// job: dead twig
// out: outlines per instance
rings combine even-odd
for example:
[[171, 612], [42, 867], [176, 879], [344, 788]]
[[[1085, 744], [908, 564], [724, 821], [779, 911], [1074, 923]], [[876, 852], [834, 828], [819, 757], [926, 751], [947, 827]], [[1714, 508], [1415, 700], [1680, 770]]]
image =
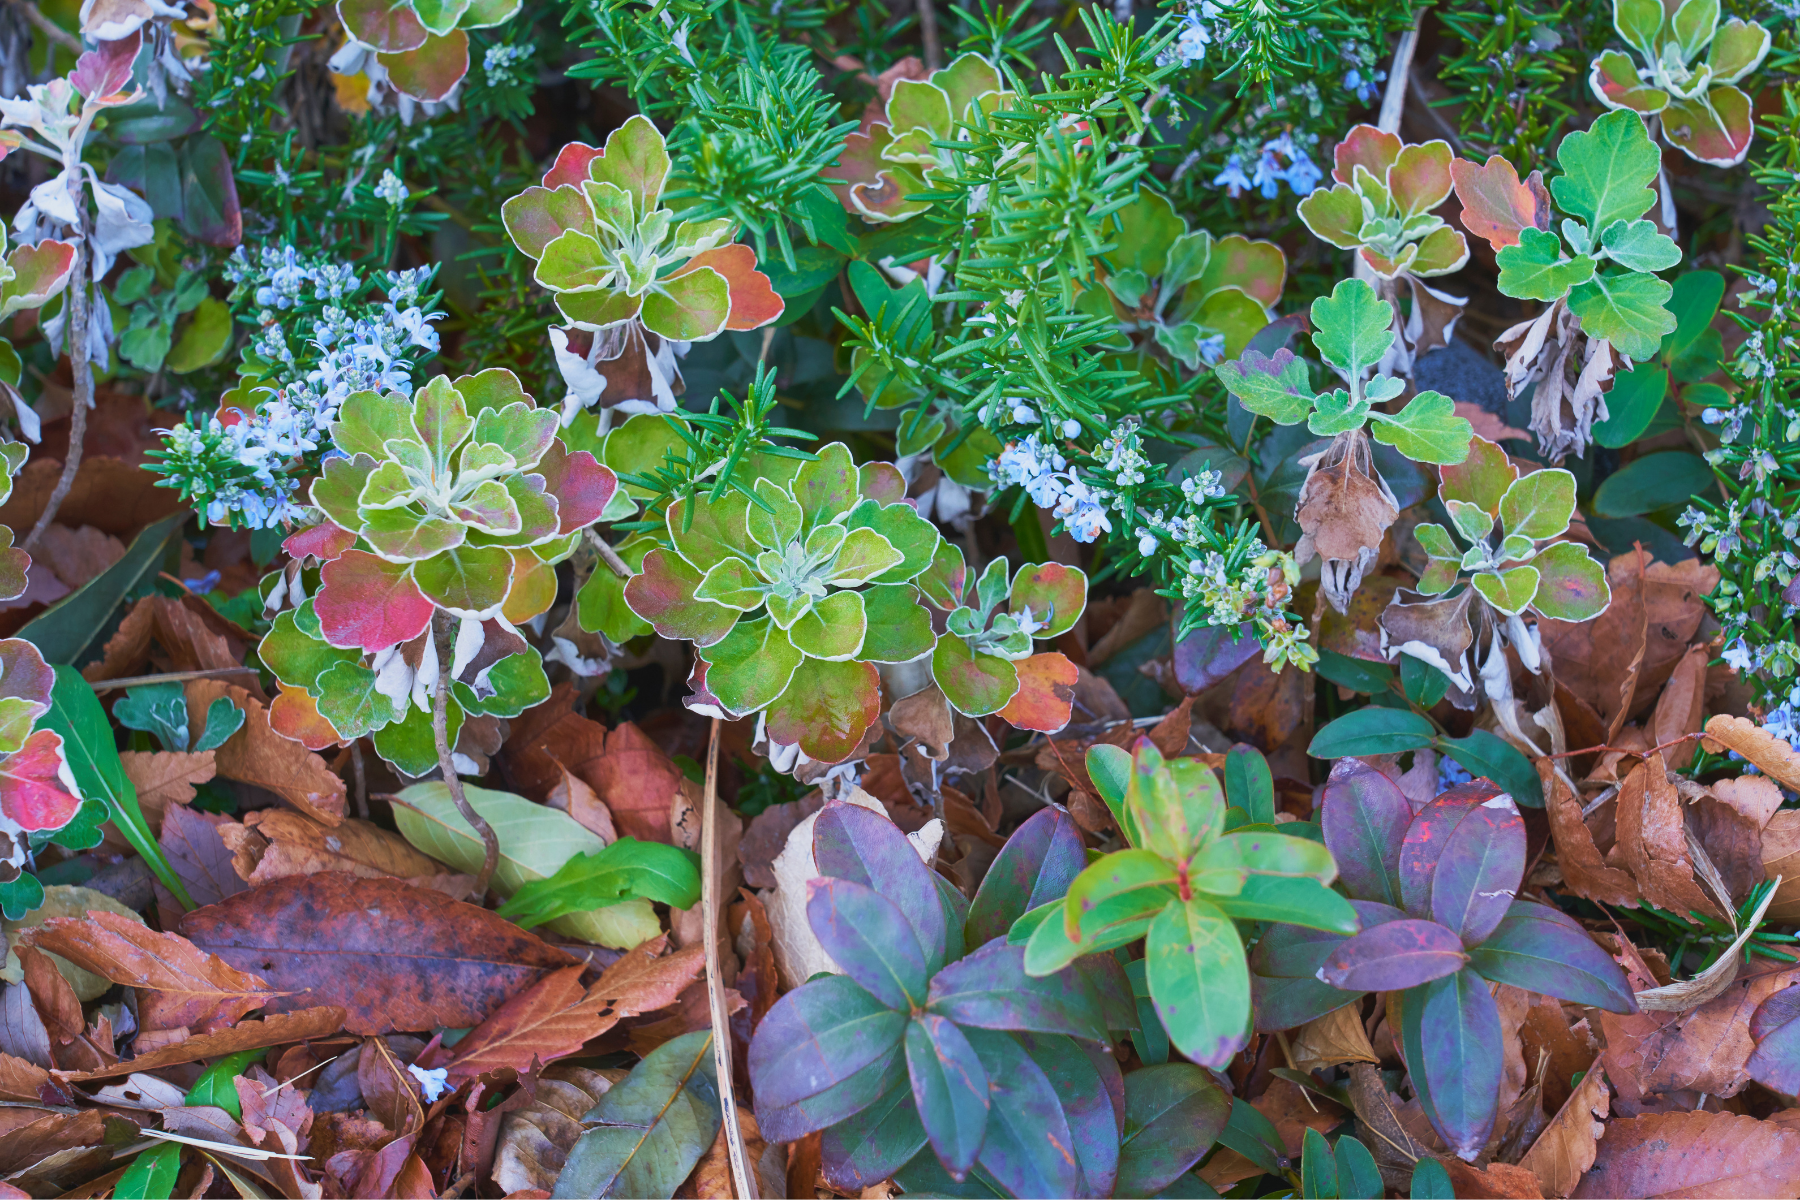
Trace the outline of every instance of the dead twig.
[[449, 677], [453, 659], [453, 634], [450, 616], [440, 609], [434, 616], [438, 670], [433, 709], [433, 733], [440, 770], [455, 807], [481, 838], [484, 846], [484, 860], [471, 892], [474, 902], [480, 904], [498, 864], [498, 840], [493, 829], [468, 801], [455, 764], [447, 733], [447, 709]]
[[701, 859], [702, 877], [701, 925], [714, 1058], [723, 1117], [723, 1127], [736, 1194], [739, 1200], [758, 1200], [757, 1179], [749, 1163], [737, 1114], [731, 1051], [731, 1035], [719, 954], [718, 835], [716, 818], [718, 763], [721, 723], [716, 717], [711, 725], [702, 804]]
[[244, 666], [161, 673], [99, 681], [91, 683], [92, 690], [99, 692], [167, 682], [184, 682], [190, 680], [238, 675], [260, 675], [256, 668]]

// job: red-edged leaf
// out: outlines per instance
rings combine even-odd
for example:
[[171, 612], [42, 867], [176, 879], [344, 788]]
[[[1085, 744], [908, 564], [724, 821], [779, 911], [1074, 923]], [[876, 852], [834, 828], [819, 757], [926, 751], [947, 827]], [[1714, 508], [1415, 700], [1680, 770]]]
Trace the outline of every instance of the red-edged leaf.
[[502, 221], [509, 235], [520, 250], [534, 260], [541, 258], [546, 245], [568, 230], [592, 231], [593, 213], [582, 193], [575, 186], [556, 187], [531, 187], [505, 201], [501, 207]]
[[874, 462], [861, 465], [858, 469], [860, 493], [866, 498], [874, 499], [884, 506], [904, 500], [907, 486], [905, 479], [892, 463]]
[[796, 670], [785, 692], [767, 710], [767, 733], [775, 743], [798, 746], [806, 755], [822, 763], [837, 763], [850, 756], [881, 712], [881, 690], [875, 665], [863, 662], [830, 662], [809, 658]]
[[424, 44], [428, 33], [409, 0], [338, 0], [337, 11], [346, 28], [359, 40], [382, 52], [401, 52], [415, 49]]
[[434, 607], [413, 580], [408, 565], [390, 563], [368, 552], [350, 550], [324, 565], [315, 606], [325, 641], [334, 646], [376, 652], [418, 636], [430, 623]]
[[1415, 817], [1404, 838], [1399, 863], [1402, 906], [1409, 914], [1418, 917], [1430, 917], [1432, 875], [1451, 834], [1469, 812], [1482, 803], [1500, 794], [1499, 789], [1486, 781], [1479, 780], [1455, 787], [1436, 798]]
[[758, 270], [755, 251], [742, 243], [731, 243], [694, 255], [676, 274], [676, 278], [700, 267], [710, 267], [724, 277], [729, 288], [729, 315], [724, 328], [734, 331], [746, 331], [760, 327], [779, 318], [784, 311], [785, 302], [773, 289], [767, 276]]
[[1423, 920], [1401, 920], [1380, 925], [1349, 938], [1329, 954], [1317, 977], [1331, 986], [1350, 991], [1388, 991], [1409, 988], [1457, 972], [1467, 960], [1460, 939], [1451, 931], [1435, 922]]
[[35, 245], [17, 247], [7, 256], [7, 264], [14, 272], [14, 277], [0, 287], [0, 318], [16, 311], [39, 307], [64, 290], [72, 274], [75, 246], [71, 243], [45, 239]]
[[453, 29], [448, 35], [427, 34], [424, 44], [402, 53], [380, 53], [377, 58], [389, 73], [390, 81], [397, 89], [418, 100], [437, 101], [445, 99], [468, 72], [468, 33]]
[[1016, 728], [1052, 734], [1062, 730], [1070, 721], [1074, 689], [1079, 677], [1079, 669], [1061, 653], [1045, 652], [1014, 663], [1018, 680], [1018, 689], [998, 714]]
[[122, 38], [101, 43], [95, 49], [82, 54], [69, 78], [69, 82], [82, 96], [90, 101], [114, 96], [130, 82], [133, 64], [142, 45], [141, 28]]
[[1494, 442], [1477, 435], [1471, 438], [1468, 456], [1461, 464], [1439, 466], [1441, 480], [1440, 497], [1447, 501], [1453, 499], [1476, 504], [1494, 517], [1499, 515], [1501, 501], [1507, 490], [1519, 477], [1519, 472], [1506, 453]]
[[27, 738], [19, 750], [0, 761], [0, 812], [27, 832], [58, 830], [72, 820], [82, 803], [65, 759], [61, 737], [51, 730], [38, 730]]
[[564, 146], [559, 152], [555, 161], [542, 177], [542, 186], [548, 190], [566, 186], [579, 189], [582, 182], [589, 178], [589, 167], [593, 160], [603, 156], [604, 150], [579, 142], [572, 142]]
[[740, 613], [717, 604], [695, 599], [694, 593], [702, 576], [678, 555], [658, 548], [645, 557], [642, 570], [627, 581], [624, 590], [626, 602], [632, 611], [652, 625], [661, 636], [675, 640], [690, 640], [700, 647], [710, 646], [722, 640], [735, 624]]
[[1368, 124], [1360, 124], [1353, 127], [1335, 148], [1333, 178], [1340, 183], [1354, 184], [1354, 167], [1360, 165], [1386, 186], [1388, 168], [1394, 163], [1403, 148], [1400, 137]]
[[268, 723], [275, 732], [316, 752], [344, 743], [338, 732], [318, 710], [316, 700], [302, 688], [290, 687], [283, 683], [269, 710]]
[[39, 707], [40, 713], [49, 709], [55, 681], [54, 669], [46, 663], [36, 645], [22, 639], [10, 638], [0, 641], [0, 698], [21, 698]]
[[296, 532], [283, 541], [282, 548], [291, 557], [298, 560], [313, 558], [323, 563], [336, 559], [355, 545], [357, 535], [328, 521]]
[[556, 497], [558, 508], [558, 534], [565, 536], [597, 521], [618, 486], [617, 476], [611, 469], [598, 463], [590, 452], [584, 450], [569, 452], [558, 439], [552, 443], [534, 469], [545, 478], [545, 491]]
[[1488, 241], [1495, 250], [1518, 244], [1522, 228], [1549, 229], [1551, 217], [1550, 198], [1542, 183], [1541, 172], [1533, 171], [1522, 184], [1513, 165], [1501, 156], [1493, 155], [1482, 165], [1460, 159], [1452, 160], [1450, 167], [1456, 193], [1463, 208], [1461, 221], [1469, 232]]

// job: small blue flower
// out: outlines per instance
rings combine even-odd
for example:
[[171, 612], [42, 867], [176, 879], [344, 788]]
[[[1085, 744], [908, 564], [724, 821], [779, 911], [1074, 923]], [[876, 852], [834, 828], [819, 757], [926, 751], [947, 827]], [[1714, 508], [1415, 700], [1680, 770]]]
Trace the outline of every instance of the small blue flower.
[[1371, 104], [1378, 93], [1378, 85], [1387, 79], [1387, 72], [1383, 70], [1375, 70], [1369, 78], [1365, 78], [1359, 68], [1353, 68], [1346, 73], [1342, 85], [1356, 95], [1362, 104]]

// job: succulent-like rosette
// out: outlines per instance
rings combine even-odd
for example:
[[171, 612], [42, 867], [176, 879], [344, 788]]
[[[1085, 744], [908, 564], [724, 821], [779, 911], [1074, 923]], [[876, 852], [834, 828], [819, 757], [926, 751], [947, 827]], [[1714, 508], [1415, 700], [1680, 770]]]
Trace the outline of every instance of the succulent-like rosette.
[[534, 279], [554, 294], [559, 310], [572, 326], [597, 333], [594, 339], [564, 339], [565, 371], [607, 362], [588, 402], [650, 401], [665, 410], [673, 410], [674, 359], [665, 344], [708, 340], [725, 331], [753, 330], [781, 316], [785, 305], [756, 266], [755, 251], [731, 240], [736, 228], [729, 218], [685, 222], [661, 201], [671, 164], [663, 136], [645, 116], [630, 117], [599, 149], [580, 143], [565, 145], [541, 182], [502, 204], [502, 220], [516, 247], [537, 262]]
[[848, 211], [876, 223], [902, 221], [927, 210], [931, 202], [910, 197], [933, 189], [934, 183], [951, 165], [954, 151], [935, 144], [960, 140], [959, 125], [971, 122], [976, 111], [990, 113], [1004, 107], [1012, 98], [993, 63], [976, 53], [966, 53], [925, 79], [898, 79], [879, 118], [869, 122], [867, 131], [848, 134], [838, 165], [821, 174]]
[[598, 518], [617, 487], [617, 477], [586, 451], [571, 451], [557, 438], [557, 412], [536, 407], [509, 371], [491, 370], [453, 381], [439, 375], [409, 399], [365, 391], [346, 400], [331, 436], [345, 456], [329, 459], [310, 496], [327, 521], [288, 538], [289, 554], [322, 561], [317, 594], [278, 617], [259, 654], [284, 686], [270, 718], [283, 733], [314, 746], [375, 733], [377, 750], [415, 776], [434, 764], [428, 706], [440, 665], [431, 627], [439, 609], [460, 621], [449, 671], [454, 682], [452, 736], [464, 713], [511, 716], [549, 692], [538, 656], [511, 627], [546, 610], [556, 597], [554, 565], [573, 551], [581, 529]]
[[904, 481], [890, 464], [855, 465], [843, 443], [832, 443], [808, 463], [769, 456], [759, 465], [753, 499], [742, 491], [680, 498], [666, 509], [667, 546], [651, 550], [623, 592], [628, 607], [663, 636], [695, 643], [697, 702], [737, 717], [761, 712], [771, 742], [799, 748], [810, 759], [836, 763], [850, 754], [880, 712], [880, 687], [874, 663], [911, 661], [933, 649], [931, 619], [913, 583], [932, 563], [942, 540], [936, 528], [904, 500]]
[[1428, 277], [1453, 273], [1466, 263], [1469, 251], [1465, 236], [1433, 213], [1450, 195], [1453, 184], [1450, 168], [1454, 156], [1449, 144], [1441, 140], [1405, 145], [1398, 136], [1363, 123], [1354, 127], [1336, 148], [1331, 188], [1319, 187], [1300, 202], [1298, 213], [1314, 235], [1339, 248], [1357, 250], [1364, 262], [1384, 280], [1405, 274]]
[[960, 549], [946, 542], [917, 584], [931, 603], [947, 614], [932, 657], [933, 678], [951, 705], [968, 717], [997, 713], [1016, 728], [1056, 733], [1069, 722], [1077, 668], [1061, 653], [1035, 651], [1034, 641], [1056, 638], [1071, 628], [1085, 609], [1087, 579], [1081, 569], [1055, 564], [1026, 564], [1013, 574], [1004, 558], [993, 559], [972, 587], [967, 586], [967, 568]]
[[346, 73], [364, 72], [373, 83], [386, 83], [409, 99], [430, 104], [452, 99], [469, 68], [469, 30], [495, 27], [511, 20], [521, 7], [521, 0], [338, 0], [337, 11], [349, 41], [332, 60], [333, 69]]
[[1614, 0], [1614, 28], [1639, 57], [1608, 49], [1591, 61], [1589, 81], [1593, 95], [1608, 107], [1659, 118], [1665, 140], [1695, 160], [1715, 166], [1732, 166], [1745, 160], [1754, 131], [1751, 97], [1734, 85], [1763, 62], [1772, 39], [1764, 26], [1734, 16], [1721, 24], [1718, 0]]
[[50, 710], [55, 675], [35, 645], [22, 639], [0, 639], [0, 888], [8, 891], [8, 916], [14, 916], [10, 887], [28, 865], [29, 835], [52, 833], [68, 825], [76, 816], [83, 802], [66, 760], [61, 735], [49, 729], [35, 729], [36, 721]]
[[1207, 231], [1191, 231], [1166, 197], [1146, 189], [1111, 219], [1108, 235], [1117, 247], [1106, 254], [1101, 288], [1085, 291], [1076, 303], [1082, 311], [1116, 319], [1124, 343], [1153, 343], [1191, 369], [1240, 354], [1257, 332], [1267, 325], [1284, 288], [1286, 261], [1282, 250], [1272, 243], [1235, 234], [1216, 239]]

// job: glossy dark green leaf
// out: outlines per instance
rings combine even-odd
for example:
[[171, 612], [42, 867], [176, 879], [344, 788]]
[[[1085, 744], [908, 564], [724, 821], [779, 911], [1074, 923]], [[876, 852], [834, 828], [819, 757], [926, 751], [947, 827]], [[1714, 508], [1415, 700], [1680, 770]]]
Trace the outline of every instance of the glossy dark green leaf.
[[885, 1006], [904, 1012], [923, 1004], [928, 980], [923, 953], [908, 921], [895, 905], [872, 889], [846, 880], [827, 877], [809, 881], [807, 911], [809, 924], [824, 950], [841, 969]]
[[947, 956], [947, 919], [934, 876], [896, 825], [885, 816], [856, 805], [832, 803], [821, 812], [814, 827], [813, 859], [821, 875], [845, 879], [873, 889], [897, 906], [913, 926], [930, 974], [943, 967]]
[[1456, 1200], [1456, 1195], [1447, 1171], [1436, 1159], [1424, 1158], [1415, 1167], [1410, 1181], [1409, 1194], [1412, 1200]]
[[988, 1200], [992, 1198], [1008, 1199], [1011, 1195], [979, 1165], [961, 1182], [956, 1181], [946, 1172], [934, 1153], [927, 1146], [894, 1174], [894, 1181], [902, 1195], [959, 1200]]
[[722, 1123], [710, 1030], [684, 1034], [654, 1049], [581, 1118], [585, 1129], [568, 1156], [552, 1194], [556, 1198], [634, 1197], [661, 1200], [672, 1196], [715, 1140]]
[[1014, 1196], [1056, 1197], [1074, 1195], [1081, 1177], [1072, 1135], [1057, 1091], [1044, 1071], [1009, 1033], [973, 1028], [967, 1034], [990, 1080], [990, 1105], [987, 1130], [980, 1156], [981, 1167]]
[[214, 246], [234, 246], [242, 240], [242, 216], [229, 155], [220, 141], [206, 133], [185, 138], [178, 153], [181, 175], [183, 229], [196, 240]]
[[970, 907], [965, 927], [967, 945], [978, 946], [1004, 935], [1013, 923], [1028, 910], [1065, 894], [1071, 881], [1086, 867], [1084, 844], [1080, 830], [1066, 811], [1048, 806], [1035, 813], [1010, 836], [987, 871]]
[[1337, 1165], [1331, 1149], [1325, 1138], [1315, 1129], [1308, 1127], [1304, 1132], [1303, 1138], [1301, 1172], [1302, 1196], [1307, 1200], [1338, 1200], [1339, 1192]]
[[1272, 775], [1265, 757], [1253, 747], [1238, 742], [1226, 754], [1225, 781], [1228, 803], [1244, 810], [1252, 823], [1272, 823], [1275, 818], [1275, 801]]
[[[1685, 273], [1674, 281], [1667, 308], [1677, 319], [1676, 329], [1665, 337], [1661, 353], [1670, 357], [1681, 355], [1712, 325], [1725, 291], [1725, 279], [1720, 273], [1709, 270], [1693, 270]], [[1611, 395], [1609, 391], [1608, 403], [1611, 407]]]
[[1150, 1001], [1143, 959], [1137, 959], [1125, 965], [1139, 1019], [1139, 1029], [1130, 1035], [1139, 1057], [1144, 1063], [1154, 1065], [1168, 1062], [1170, 1055], [1170, 1046], [1167, 1034], [1155, 1012], [1154, 1006]]
[[1442, 700], [1450, 681], [1443, 671], [1409, 654], [1402, 653], [1400, 657], [1402, 688], [1407, 699], [1420, 708], [1429, 709]]
[[179, 1174], [182, 1147], [178, 1144], [165, 1142], [139, 1153], [113, 1185], [112, 1194], [115, 1200], [170, 1200]]
[[1286, 1155], [1281, 1134], [1267, 1117], [1242, 1098], [1232, 1098], [1227, 1121], [1216, 1137], [1218, 1142], [1240, 1154], [1268, 1172], [1280, 1172], [1292, 1165]]
[[145, 527], [116, 562], [66, 596], [56, 601], [20, 628], [16, 635], [36, 645], [50, 664], [78, 662], [94, 638], [104, 629], [121, 601], [155, 573], [188, 514], [184, 510]]
[[1543, 808], [1542, 784], [1529, 760], [1518, 750], [1492, 732], [1479, 729], [1462, 738], [1439, 738], [1436, 747], [1478, 778], [1490, 779], [1511, 795], [1520, 807]]
[[1321, 819], [1325, 843], [1337, 863], [1340, 879], [1353, 897], [1395, 906], [1402, 904], [1398, 869], [1402, 843], [1413, 816], [1412, 806], [1394, 780], [1360, 760], [1344, 759], [1334, 764], [1322, 792]]
[[1326, 725], [1316, 733], [1306, 752], [1312, 757], [1326, 759], [1395, 753], [1422, 748], [1431, 744], [1435, 729], [1427, 719], [1412, 712], [1371, 706], [1356, 710]]
[[0, 913], [9, 921], [16, 921], [43, 905], [45, 892], [41, 883], [31, 872], [22, 872], [13, 879], [0, 884]]
[[1191, 1169], [1221, 1136], [1230, 1115], [1233, 1102], [1205, 1071], [1187, 1062], [1143, 1067], [1125, 1076], [1125, 1126], [1121, 1142], [1117, 1192], [1144, 1196], [1163, 1190]]
[[767, 1136], [785, 1142], [840, 1121], [873, 1103], [887, 1090], [889, 1073], [903, 1074], [900, 1052], [907, 1016], [886, 1007], [848, 977], [834, 975], [812, 980], [780, 998], [758, 1026], [746, 1061], [757, 1100], [759, 1117], [773, 1125], [773, 1110], [794, 1110], [780, 1113], [781, 1131]]
[[1344, 655], [1330, 650], [1321, 649], [1317, 669], [1319, 674], [1330, 682], [1362, 694], [1378, 694], [1387, 690], [1394, 677], [1393, 668], [1384, 664]]
[[1690, 452], [1673, 450], [1655, 452], [1633, 460], [1606, 478], [1596, 490], [1592, 503], [1593, 514], [1605, 518], [1631, 517], [1684, 505], [1697, 496], [1716, 495], [1714, 470], [1699, 456]]
[[[859, 1192], [888, 1178], [927, 1146], [928, 1140], [914, 1104], [910, 1083], [903, 1075], [872, 1104], [824, 1130], [821, 1139], [821, 1162], [826, 1182], [841, 1191]], [[928, 1148], [924, 1157], [934, 1158]], [[764, 1110], [758, 1107], [759, 1121]]]
[[966, 1027], [1060, 1033], [1102, 1042], [1107, 1040], [1107, 1022], [1098, 999], [1071, 968], [1038, 978], [1027, 974], [1024, 966], [1025, 948], [994, 941], [941, 971], [931, 981], [928, 994], [928, 1010]]
[[1643, 435], [1664, 403], [1669, 388], [1669, 372], [1658, 363], [1638, 363], [1630, 369], [1616, 373], [1606, 396], [1608, 419], [1594, 423], [1592, 431], [1595, 442], [1604, 447], [1615, 449], [1629, 445]]
[[1274, 921], [1319, 928], [1342, 934], [1355, 934], [1359, 928], [1358, 918], [1350, 902], [1330, 888], [1311, 878], [1251, 874], [1246, 879], [1242, 890], [1237, 896], [1212, 896], [1209, 901], [1234, 920]]
[[1618, 1013], [1636, 1012], [1634, 993], [1620, 968], [1574, 919], [1548, 905], [1516, 900], [1496, 927], [1479, 946], [1470, 949], [1470, 966], [1484, 978]]
[[1472, 1161], [1493, 1130], [1503, 1067], [1502, 1030], [1497, 1006], [1486, 983], [1475, 971], [1466, 968], [1401, 993], [1403, 1051], [1427, 1119], [1453, 1152]]
[[1342, 1200], [1383, 1200], [1386, 1189], [1373, 1156], [1365, 1144], [1355, 1137], [1345, 1134], [1339, 1136], [1333, 1149], [1337, 1170], [1338, 1193]]
[[985, 1138], [989, 1109], [989, 1080], [981, 1062], [963, 1031], [950, 1020], [927, 1013], [919, 1015], [907, 1024], [905, 1047], [914, 1104], [934, 1151], [954, 1179], [962, 1180], [975, 1162]]

